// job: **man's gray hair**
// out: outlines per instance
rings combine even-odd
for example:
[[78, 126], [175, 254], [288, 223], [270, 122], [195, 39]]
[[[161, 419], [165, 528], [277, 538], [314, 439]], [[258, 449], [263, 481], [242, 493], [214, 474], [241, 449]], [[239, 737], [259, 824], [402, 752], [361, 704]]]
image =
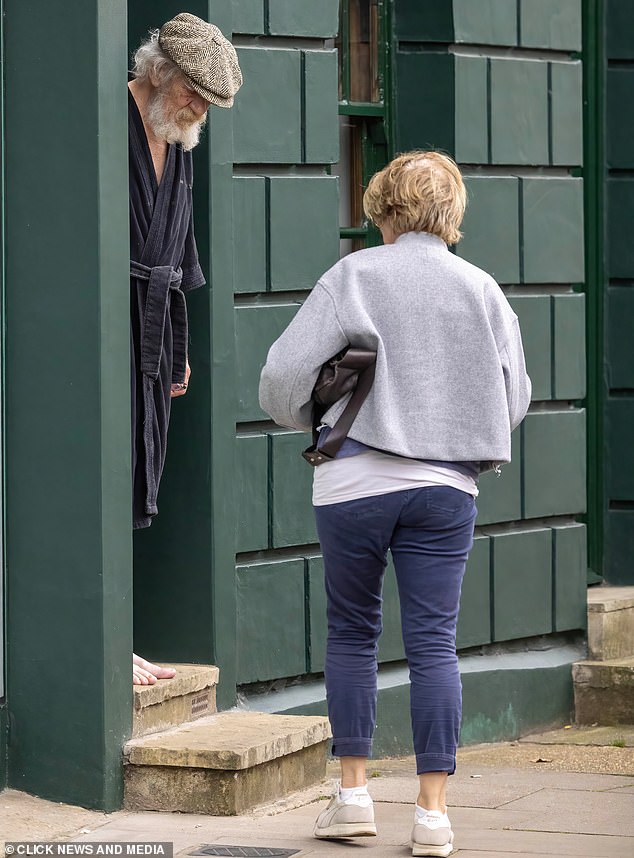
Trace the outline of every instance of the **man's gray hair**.
[[133, 64], [132, 73], [137, 80], [150, 80], [154, 78], [158, 83], [159, 87], [167, 86], [180, 76], [184, 77], [183, 72], [163, 51], [158, 42], [159, 30], [150, 31], [148, 39], [144, 40], [133, 55]]

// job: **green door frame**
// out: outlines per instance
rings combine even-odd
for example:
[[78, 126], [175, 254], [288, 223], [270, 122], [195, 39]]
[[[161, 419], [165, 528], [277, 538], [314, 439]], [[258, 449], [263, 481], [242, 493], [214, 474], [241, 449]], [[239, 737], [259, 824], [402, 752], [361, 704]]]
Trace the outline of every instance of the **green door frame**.
[[130, 679], [131, 625], [131, 536], [129, 354], [129, 250], [127, 186], [125, 0], [85, 0], [69, 13], [65, 0], [4, 0], [4, 48], [6, 185], [5, 190], [6, 263], [6, 396], [7, 696], [10, 720], [8, 785], [52, 799], [110, 810], [121, 806], [123, 783], [121, 748], [131, 730], [132, 690]]
[[605, 265], [605, 107], [604, 103], [605, 83], [605, 10], [603, 0], [583, 0], [583, 31], [584, 187], [586, 275], [587, 409], [587, 450], [588, 500], [586, 521], [588, 525], [588, 584], [602, 581], [603, 572], [605, 520], [604, 467], [604, 417], [606, 400], [604, 310], [606, 274]]

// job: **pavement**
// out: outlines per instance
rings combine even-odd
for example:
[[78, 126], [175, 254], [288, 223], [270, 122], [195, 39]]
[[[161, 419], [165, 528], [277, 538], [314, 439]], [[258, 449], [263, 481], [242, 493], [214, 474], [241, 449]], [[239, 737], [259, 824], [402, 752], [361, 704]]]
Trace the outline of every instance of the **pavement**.
[[[448, 793], [449, 811], [455, 834], [455, 854], [462, 858], [551, 858], [634, 858], [634, 727], [598, 728], [567, 728], [513, 742], [466, 747], [460, 750], [457, 773], [449, 779]], [[106, 844], [154, 842], [173, 843], [173, 855], [188, 856], [207, 846], [206, 855], [294, 855], [298, 858], [361, 858], [403, 858], [411, 854], [408, 841], [417, 789], [413, 757], [370, 761], [369, 787], [374, 800], [379, 836], [351, 841], [321, 841], [311, 838], [314, 820], [332, 793], [332, 780], [236, 818], [181, 814], [120, 811], [110, 814], [52, 803], [9, 789], [0, 794], [0, 846], [3, 841], [57, 841], [77, 843]], [[328, 773], [334, 778], [338, 769], [333, 762]], [[229, 847], [243, 847], [242, 851], [229, 851]]]

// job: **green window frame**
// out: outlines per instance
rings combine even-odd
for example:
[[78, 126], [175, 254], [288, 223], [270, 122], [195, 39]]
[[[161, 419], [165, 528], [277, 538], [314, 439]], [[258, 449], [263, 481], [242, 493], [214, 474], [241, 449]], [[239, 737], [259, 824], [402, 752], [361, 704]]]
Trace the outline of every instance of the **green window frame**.
[[[346, 197], [350, 203], [350, 225], [341, 224], [340, 238], [351, 242], [350, 250], [381, 244], [380, 232], [364, 217], [361, 204], [363, 193], [372, 175], [386, 165], [392, 156], [393, 150], [391, 113], [392, 109], [390, 64], [391, 52], [391, 17], [389, 0], [341, 0], [339, 35], [335, 43], [339, 53], [339, 117], [348, 117], [349, 135], [347, 161], [350, 167], [349, 173], [341, 177], [349, 182]], [[359, 94], [371, 96], [362, 100], [358, 99]], [[365, 81], [360, 73], [367, 72]], [[359, 36], [367, 35], [367, 42]], [[366, 32], [361, 34], [364, 23]]]

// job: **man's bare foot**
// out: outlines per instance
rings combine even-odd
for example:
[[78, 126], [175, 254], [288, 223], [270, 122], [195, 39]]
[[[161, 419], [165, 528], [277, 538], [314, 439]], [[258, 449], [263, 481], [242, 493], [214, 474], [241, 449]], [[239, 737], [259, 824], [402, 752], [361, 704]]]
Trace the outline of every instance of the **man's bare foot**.
[[168, 679], [173, 678], [176, 674], [176, 670], [172, 668], [163, 668], [146, 660], [133, 653], [133, 685], [152, 685], [156, 683], [158, 679]]

